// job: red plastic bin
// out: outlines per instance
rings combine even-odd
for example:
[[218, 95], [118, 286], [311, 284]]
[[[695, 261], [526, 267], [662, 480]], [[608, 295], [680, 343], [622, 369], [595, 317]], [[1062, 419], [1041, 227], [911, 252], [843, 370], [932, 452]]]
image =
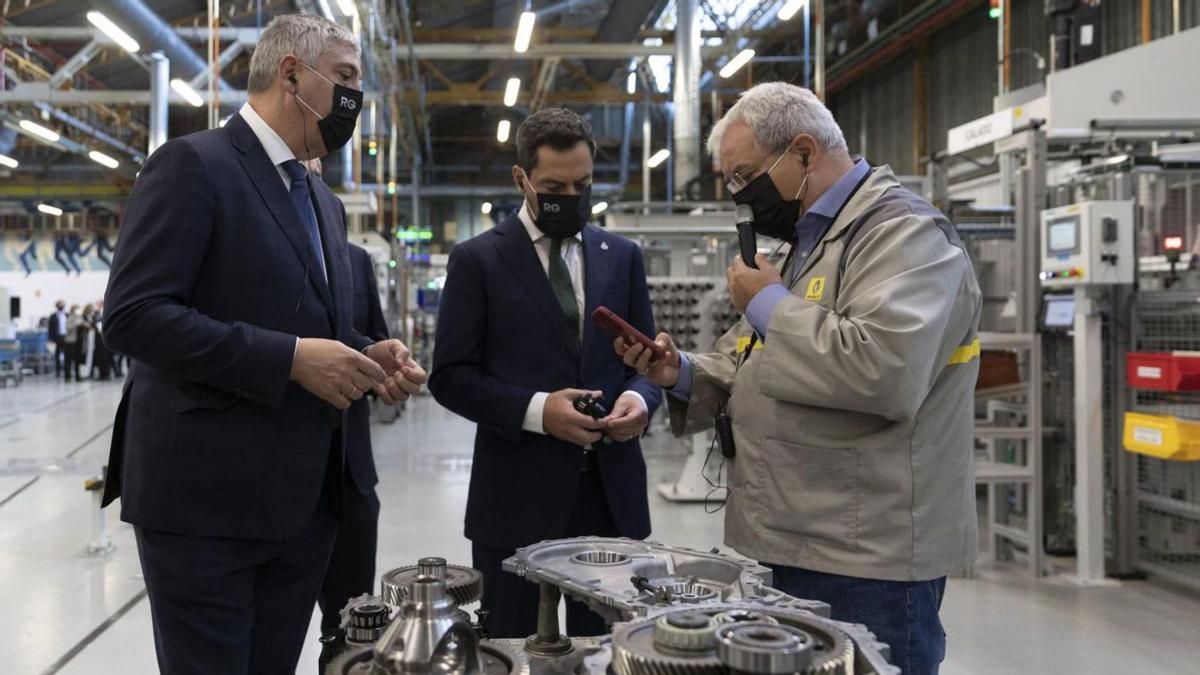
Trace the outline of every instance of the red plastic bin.
[[1126, 359], [1127, 380], [1130, 387], [1136, 389], [1179, 392], [1184, 391], [1200, 391], [1200, 352], [1148, 352], [1144, 353], [1128, 353]]

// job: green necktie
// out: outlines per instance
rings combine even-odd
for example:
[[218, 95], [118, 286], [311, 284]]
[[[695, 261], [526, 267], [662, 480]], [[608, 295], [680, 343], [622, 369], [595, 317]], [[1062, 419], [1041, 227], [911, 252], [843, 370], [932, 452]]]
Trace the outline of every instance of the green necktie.
[[551, 238], [551, 245], [549, 259], [549, 279], [556, 298], [566, 317], [567, 326], [578, 342], [580, 336], [580, 314], [572, 280], [567, 266], [562, 254], [563, 238]]

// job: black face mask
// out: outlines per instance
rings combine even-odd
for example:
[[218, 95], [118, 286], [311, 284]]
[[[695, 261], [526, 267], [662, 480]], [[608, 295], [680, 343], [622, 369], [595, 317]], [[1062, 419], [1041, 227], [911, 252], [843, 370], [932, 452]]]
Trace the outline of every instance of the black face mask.
[[796, 241], [796, 225], [801, 215], [803, 193], [807, 184], [807, 172], [796, 199], [789, 201], [782, 197], [771, 178], [770, 168], [731, 196], [736, 204], [745, 204], [751, 206], [754, 216], [754, 229], [759, 234], [788, 242]]
[[537, 193], [536, 212], [532, 214], [536, 225], [545, 235], [554, 238], [569, 238], [579, 234], [588, 221], [591, 213], [591, 187], [589, 186], [576, 195], [560, 195]]
[[315, 110], [296, 94], [296, 99], [318, 118], [317, 126], [327, 153], [331, 153], [345, 145], [352, 137], [363, 102], [363, 92], [334, 83], [306, 64], [301, 64], [333, 86], [331, 111], [327, 116], [320, 117]]

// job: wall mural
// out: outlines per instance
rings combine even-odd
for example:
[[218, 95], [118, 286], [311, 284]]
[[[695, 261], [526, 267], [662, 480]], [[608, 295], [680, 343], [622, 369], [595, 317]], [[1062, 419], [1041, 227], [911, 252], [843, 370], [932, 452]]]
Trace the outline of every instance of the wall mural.
[[55, 233], [7, 232], [0, 234], [3, 251], [0, 261], [0, 272], [12, 271], [21, 272], [28, 276], [36, 272], [45, 272], [69, 275], [79, 275], [86, 271], [107, 271], [111, 268], [114, 245], [108, 232], [76, 232], [72, 231]]

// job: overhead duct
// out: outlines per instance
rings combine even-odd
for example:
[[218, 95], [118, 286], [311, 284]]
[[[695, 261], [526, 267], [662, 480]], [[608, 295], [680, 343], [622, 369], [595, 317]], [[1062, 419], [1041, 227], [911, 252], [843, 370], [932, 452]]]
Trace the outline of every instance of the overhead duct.
[[[602, 21], [593, 41], [597, 43], [630, 43], [636, 39], [642, 27], [655, 7], [659, 4], [659, 0], [615, 0], [608, 13]], [[612, 61], [591, 61], [586, 66], [586, 71], [589, 77], [600, 82], [606, 82], [622, 64]]]
[[[160, 50], [166, 54], [170, 62], [172, 76], [188, 81], [208, 69], [208, 64], [194, 49], [181, 38], [173, 27], [168, 24], [141, 0], [95, 0], [94, 5], [139, 41], [146, 52]], [[221, 80], [217, 83], [222, 90], [230, 89], [228, 84]]]

